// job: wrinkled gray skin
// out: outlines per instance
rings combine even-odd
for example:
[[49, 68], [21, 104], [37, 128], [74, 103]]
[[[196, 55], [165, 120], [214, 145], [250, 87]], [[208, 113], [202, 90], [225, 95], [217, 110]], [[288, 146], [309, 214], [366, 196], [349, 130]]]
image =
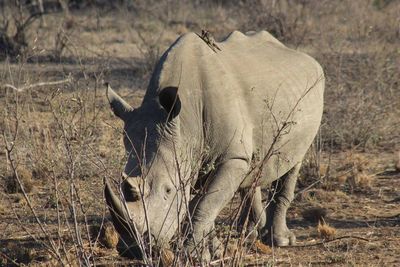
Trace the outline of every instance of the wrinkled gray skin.
[[[264, 31], [245, 35], [239, 32], [232, 32], [224, 41], [216, 44], [221, 50], [213, 51], [203, 40], [193, 33], [184, 34], [167, 50], [158, 63], [140, 108], [132, 108], [109, 87], [107, 95], [114, 113], [123, 120], [125, 133], [124, 142], [126, 150], [130, 155], [124, 171], [124, 181], [122, 185], [127, 211], [123, 209], [124, 205], [107, 184], [105, 194], [116, 227], [122, 237], [130, 246], [135, 243], [126, 228], [135, 228], [134, 234], [145, 239], [151, 236], [158, 246], [166, 246], [185, 219], [192, 222], [187, 240], [187, 248], [191, 250], [203, 243], [203, 238], [212, 231], [216, 217], [238, 190], [245, 192], [253, 184], [255, 177], [259, 177], [253, 203], [248, 203], [252, 222], [265, 242], [280, 246], [294, 244], [295, 238], [286, 225], [286, 212], [293, 198], [296, 181], [301, 163], [319, 128], [323, 107], [324, 76], [320, 65], [308, 55], [289, 49], [268, 33]], [[266, 211], [261, 202], [261, 188], [274, 184], [274, 199]]]

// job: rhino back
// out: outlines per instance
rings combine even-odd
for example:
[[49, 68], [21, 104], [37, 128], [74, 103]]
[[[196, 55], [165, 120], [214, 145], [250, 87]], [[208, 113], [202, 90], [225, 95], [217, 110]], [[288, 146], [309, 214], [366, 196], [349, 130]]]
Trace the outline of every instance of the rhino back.
[[[198, 146], [207, 147], [211, 153], [210, 158], [228, 157], [245, 158], [263, 158], [274, 142], [273, 150], [280, 150], [268, 162], [265, 167], [265, 183], [269, 183], [282, 175], [302, 159], [316, 134], [320, 124], [322, 112], [324, 79], [321, 67], [315, 60], [304, 54], [287, 48], [267, 32], [245, 35], [239, 32], [234, 32], [226, 39], [216, 45], [222, 50], [214, 51], [195, 34], [184, 35], [167, 51], [159, 65], [156, 75], [157, 86], [147, 92], [148, 98], [154, 97], [159, 89], [168, 86], [178, 86], [182, 103], [181, 120], [182, 135], [188, 143], [196, 142]], [[278, 139], [274, 138], [278, 134], [282, 136]], [[284, 123], [288, 126], [281, 130]]]
[[[238, 33], [233, 35], [221, 44], [221, 59], [232, 76], [233, 84], [237, 85], [237, 97], [241, 103], [240, 113], [253, 123], [253, 149], [256, 157], [262, 159], [273, 144], [272, 150], [276, 151], [267, 164], [264, 176], [269, 178], [264, 182], [268, 183], [284, 174], [298, 162], [302, 160], [307, 150], [310, 146], [318, 130], [321, 120], [323, 105], [324, 75], [321, 67], [314, 59], [303, 53], [289, 49], [265, 31], [248, 36]], [[281, 136], [274, 139], [277, 135]]]

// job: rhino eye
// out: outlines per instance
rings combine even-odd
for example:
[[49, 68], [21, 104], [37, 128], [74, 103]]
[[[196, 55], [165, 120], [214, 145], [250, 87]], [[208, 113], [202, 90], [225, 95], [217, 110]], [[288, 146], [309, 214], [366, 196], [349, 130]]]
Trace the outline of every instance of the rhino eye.
[[171, 187], [167, 186], [165, 187], [165, 191], [168, 195], [171, 194], [172, 190]]

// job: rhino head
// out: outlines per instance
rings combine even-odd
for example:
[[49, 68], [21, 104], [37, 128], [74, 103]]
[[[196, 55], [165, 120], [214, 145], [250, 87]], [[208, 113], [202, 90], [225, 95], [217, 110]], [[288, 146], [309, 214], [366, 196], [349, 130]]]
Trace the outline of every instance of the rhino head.
[[105, 196], [114, 224], [122, 239], [130, 249], [131, 255], [140, 256], [140, 243], [145, 240], [155, 246], [165, 246], [175, 233], [187, 210], [187, 200], [190, 195], [190, 186], [187, 186], [188, 174], [184, 171], [185, 165], [182, 160], [179, 116], [181, 105], [177, 87], [167, 87], [160, 90], [154, 100], [144, 101], [140, 107], [134, 109], [128, 104], [107, 85], [107, 96], [114, 114], [124, 121], [124, 144], [127, 155], [127, 160], [125, 168], [122, 174], [122, 182], [120, 188], [120, 194], [115, 194], [109, 183], [106, 181]]

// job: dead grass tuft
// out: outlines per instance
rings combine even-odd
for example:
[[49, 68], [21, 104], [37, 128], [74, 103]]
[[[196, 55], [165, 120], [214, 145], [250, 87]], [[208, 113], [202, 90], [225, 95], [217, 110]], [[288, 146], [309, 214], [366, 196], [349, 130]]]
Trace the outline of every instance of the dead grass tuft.
[[349, 177], [349, 182], [351, 187], [354, 189], [358, 187], [365, 189], [367, 189], [371, 187], [371, 184], [373, 180], [373, 176], [367, 174], [363, 172], [358, 172]]
[[116, 248], [119, 240], [119, 237], [115, 229], [111, 223], [107, 222], [101, 227], [100, 225], [96, 224], [91, 226], [90, 231], [91, 239], [95, 240], [98, 236], [99, 240], [99, 243], [103, 246], [107, 248], [112, 249]]
[[272, 250], [271, 247], [268, 246], [263, 243], [259, 240], [256, 240], [255, 244], [254, 245], [256, 252], [264, 254], [272, 254]]
[[106, 247], [111, 249], [116, 248], [116, 247], [118, 243], [119, 237], [114, 227], [110, 224], [106, 224], [104, 227], [104, 231], [102, 237], [101, 235], [103, 243]]
[[317, 229], [319, 237], [325, 240], [332, 240], [336, 235], [336, 229], [331, 226], [323, 221], [320, 221], [318, 224]]
[[168, 266], [172, 266], [174, 261], [174, 254], [171, 250], [167, 249], [162, 249], [161, 252], [161, 260], [162, 266], [166, 267]]

